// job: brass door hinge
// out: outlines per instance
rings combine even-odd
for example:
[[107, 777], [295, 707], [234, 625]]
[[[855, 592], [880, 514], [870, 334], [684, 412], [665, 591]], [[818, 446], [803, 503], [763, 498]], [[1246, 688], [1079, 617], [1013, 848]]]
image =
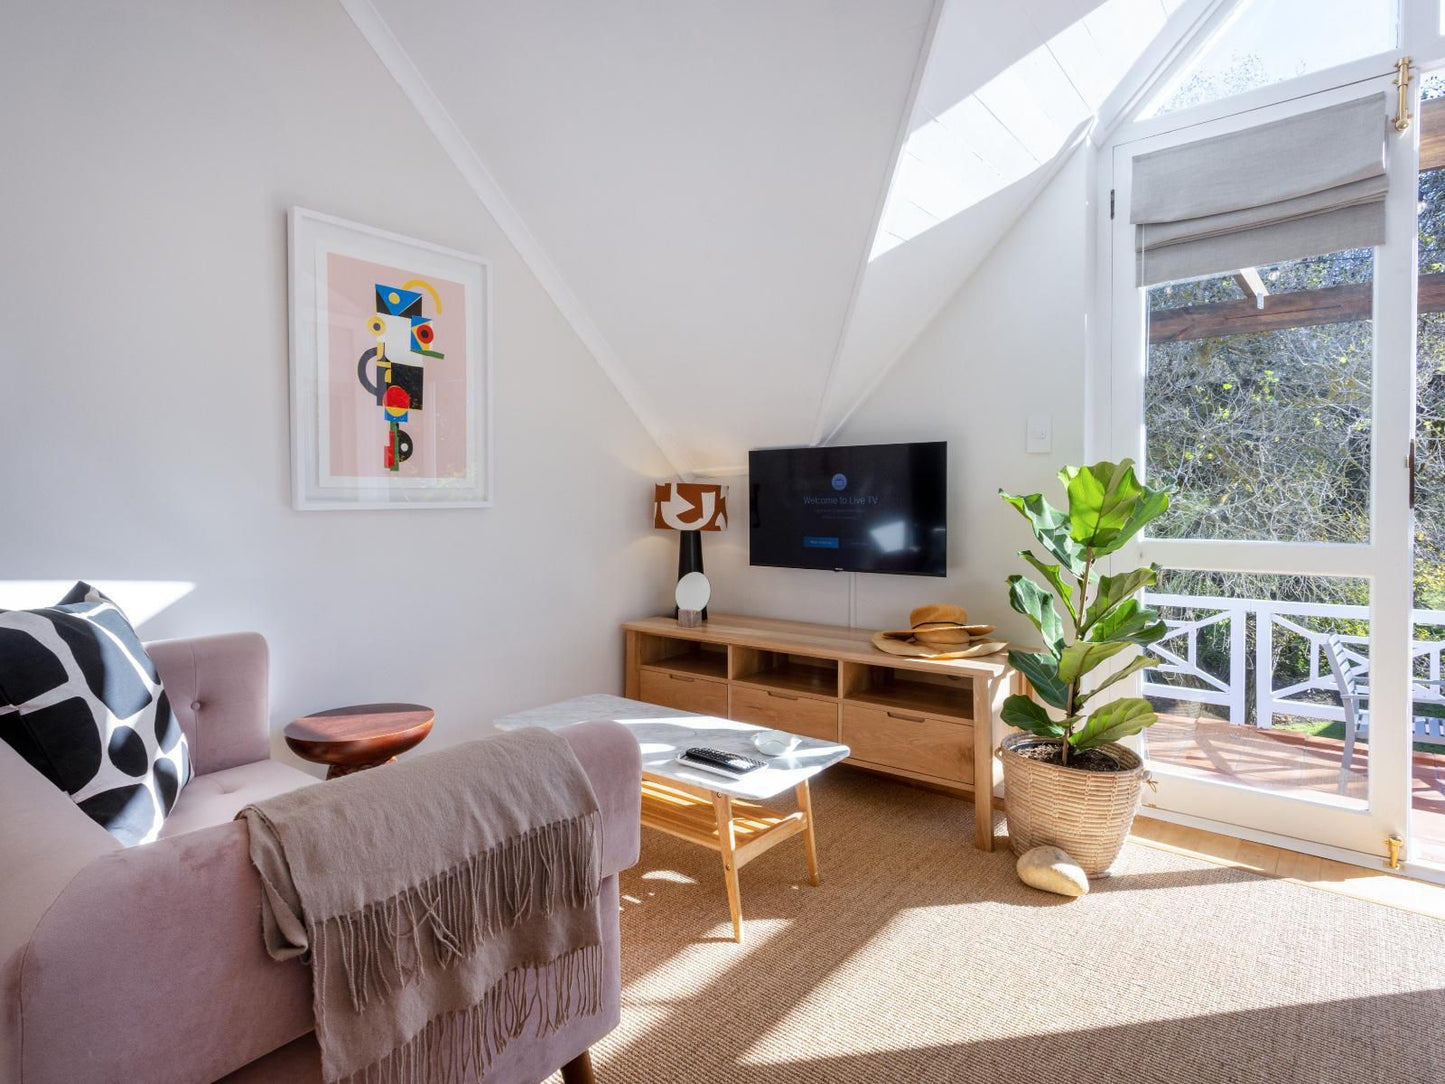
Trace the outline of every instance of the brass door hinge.
[[1387, 852], [1387, 868], [1394, 870], [1400, 869], [1404, 845], [1403, 840], [1397, 835], [1391, 835], [1384, 840]]
[[1408, 57], [1402, 57], [1396, 62], [1397, 76], [1394, 84], [1397, 89], [1397, 112], [1393, 122], [1395, 128], [1399, 133], [1407, 130], [1411, 121], [1412, 117], [1408, 107], [1408, 90], [1411, 79], [1411, 70], [1412, 60]]

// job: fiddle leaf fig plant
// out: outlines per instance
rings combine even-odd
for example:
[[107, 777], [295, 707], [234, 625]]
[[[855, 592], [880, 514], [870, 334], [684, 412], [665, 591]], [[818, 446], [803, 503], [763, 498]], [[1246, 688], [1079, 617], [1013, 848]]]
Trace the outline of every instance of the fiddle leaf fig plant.
[[1167, 629], [1158, 612], [1142, 604], [1136, 593], [1157, 582], [1157, 564], [1116, 575], [1098, 575], [1098, 561], [1125, 546], [1143, 527], [1169, 509], [1169, 491], [1146, 486], [1136, 478], [1131, 460], [1064, 467], [1059, 476], [1068, 498], [1067, 510], [1054, 507], [1040, 494], [1017, 496], [1000, 491], [1000, 497], [1027, 519], [1039, 544], [1056, 563], [1051, 563], [1027, 549], [1019, 554], [1045, 581], [1047, 588], [1020, 573], [1008, 577], [1010, 605], [1038, 628], [1044, 650], [1035, 652], [1009, 651], [1010, 663], [1027, 677], [1043, 704], [1021, 694], [1008, 697], [1001, 714], [1008, 724], [1045, 738], [1061, 740], [1061, 762], [1068, 764], [1071, 751], [1082, 752], [1139, 732], [1158, 720], [1150, 704], [1142, 698], [1115, 699], [1090, 711], [1087, 705], [1101, 692], [1142, 669], [1158, 665], [1161, 660], [1142, 653], [1098, 681], [1084, 680], [1105, 662], [1134, 647], [1143, 648], [1165, 636]]

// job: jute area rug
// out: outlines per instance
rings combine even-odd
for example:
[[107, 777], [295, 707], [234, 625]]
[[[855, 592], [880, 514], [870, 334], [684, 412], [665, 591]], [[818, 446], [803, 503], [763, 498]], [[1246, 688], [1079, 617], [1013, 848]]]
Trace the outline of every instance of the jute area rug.
[[746, 944], [733, 944], [718, 855], [645, 829], [640, 864], [622, 877], [623, 1024], [593, 1052], [599, 1080], [607, 1084], [650, 1082], [839, 1082], [952, 1081], [1057, 1084], [1061, 1082], [1295, 1082], [1355, 1084], [1445, 1081], [1445, 922], [1131, 843], [1113, 875], [1077, 902], [1039, 893], [1018, 883], [999, 817], [999, 850], [989, 854], [973, 848], [970, 804], [841, 767], [815, 781], [822, 887], [807, 885], [801, 842], [787, 841], [741, 871]]

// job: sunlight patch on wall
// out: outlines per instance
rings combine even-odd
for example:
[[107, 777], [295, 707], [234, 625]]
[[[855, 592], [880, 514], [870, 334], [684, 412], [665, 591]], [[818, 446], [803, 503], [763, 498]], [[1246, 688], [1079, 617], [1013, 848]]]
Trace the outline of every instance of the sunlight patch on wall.
[[[925, 114], [907, 138], [886, 202], [870, 256], [871, 261], [1025, 177], [1053, 159], [1067, 145], [1081, 124], [1090, 119], [1159, 31], [1177, 4], [1174, 0], [1106, 0], [1099, 7], [1014, 63], [974, 92], [940, 114]], [[935, 52], [928, 65], [948, 65], [950, 57]]]
[[[126, 615], [132, 625], [138, 628], [192, 592], [196, 584], [182, 581], [150, 581], [94, 579], [87, 581], [112, 600]], [[74, 585], [76, 580], [0, 580], [0, 609], [33, 609], [54, 606]]]

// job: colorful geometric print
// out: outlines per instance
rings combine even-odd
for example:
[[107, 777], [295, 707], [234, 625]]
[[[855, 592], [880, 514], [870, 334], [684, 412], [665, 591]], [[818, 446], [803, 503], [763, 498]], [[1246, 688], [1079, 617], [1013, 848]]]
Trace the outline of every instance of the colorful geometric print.
[[[431, 320], [423, 314], [424, 296], [430, 295], [437, 314], [441, 312], [440, 298], [434, 287], [422, 280], [412, 280], [398, 287], [377, 282], [374, 286], [375, 315], [368, 318], [367, 327], [376, 340], [376, 346], [363, 352], [357, 366], [358, 381], [382, 409], [388, 432], [382, 455], [383, 467], [396, 473], [411, 454], [413, 446], [410, 436], [399, 427], [410, 420], [410, 410], [422, 410], [426, 359], [442, 359], [446, 354], [430, 349], [436, 333]], [[375, 379], [370, 379], [370, 365], [375, 362]], [[400, 329], [392, 321], [406, 320]]]

